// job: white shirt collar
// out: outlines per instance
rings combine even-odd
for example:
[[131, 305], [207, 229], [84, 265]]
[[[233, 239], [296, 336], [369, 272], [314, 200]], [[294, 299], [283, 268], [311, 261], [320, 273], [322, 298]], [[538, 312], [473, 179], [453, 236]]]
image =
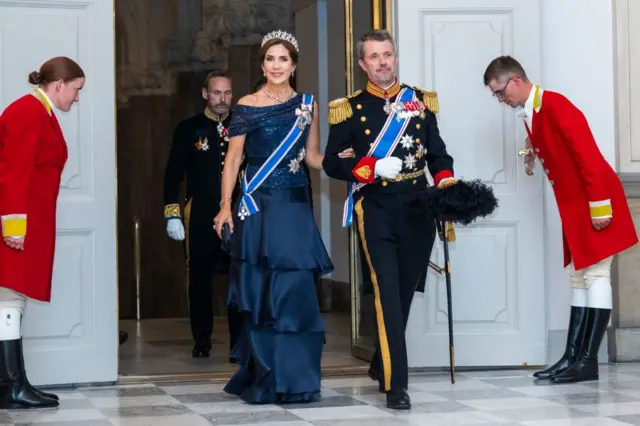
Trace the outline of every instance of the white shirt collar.
[[[529, 126], [530, 128], [532, 125], [533, 115], [534, 111], [539, 112], [542, 105], [542, 98], [544, 90], [537, 85], [534, 84], [531, 89], [528, 98], [525, 103], [525, 105], [517, 110], [516, 115], [524, 118]], [[536, 90], [538, 100], [536, 104]]]
[[533, 85], [530, 92], [529, 96], [524, 106], [525, 111], [528, 116], [532, 116], [534, 111], [534, 104], [536, 104], [536, 94], [538, 98], [537, 105], [535, 105], [535, 112], [539, 112], [542, 105], [542, 98], [544, 90], [537, 85]]
[[42, 89], [38, 87], [36, 89], [47, 101], [52, 108], [52, 113], [57, 112], [59, 111], [55, 105], [48, 96]]

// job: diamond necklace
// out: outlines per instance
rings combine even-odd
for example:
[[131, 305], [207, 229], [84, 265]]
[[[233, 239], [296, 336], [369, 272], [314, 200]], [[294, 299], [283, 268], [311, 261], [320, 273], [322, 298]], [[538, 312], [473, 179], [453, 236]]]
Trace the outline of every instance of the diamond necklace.
[[283, 103], [289, 100], [295, 95], [295, 90], [294, 92], [292, 88], [291, 90], [291, 95], [288, 99], [284, 100], [283, 100], [271, 93], [263, 87], [263, 88], [260, 89], [271, 98], [280, 102]]

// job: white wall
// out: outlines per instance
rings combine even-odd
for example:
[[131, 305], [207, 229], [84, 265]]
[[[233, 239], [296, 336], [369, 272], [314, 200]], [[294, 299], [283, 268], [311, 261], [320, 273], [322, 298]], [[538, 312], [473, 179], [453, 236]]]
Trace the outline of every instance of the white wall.
[[[608, 0], [543, 0], [541, 17], [542, 21], [542, 81], [538, 83], [545, 89], [561, 92], [582, 110], [588, 119], [597, 142], [606, 159], [615, 167], [616, 161], [614, 108], [613, 21], [612, 2]], [[562, 269], [563, 260], [561, 227], [554, 195], [548, 183], [546, 183], [545, 202], [546, 239], [545, 248], [547, 311], [547, 328], [552, 339], [554, 330], [566, 330], [568, 326], [571, 291], [567, 272]], [[564, 333], [557, 336], [563, 346]], [[551, 352], [557, 352], [554, 348], [557, 344], [552, 341]]]

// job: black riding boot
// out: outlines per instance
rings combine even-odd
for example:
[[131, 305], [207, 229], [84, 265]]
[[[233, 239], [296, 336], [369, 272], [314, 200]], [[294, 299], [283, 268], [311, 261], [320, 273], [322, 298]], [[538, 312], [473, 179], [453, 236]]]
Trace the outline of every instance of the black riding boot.
[[553, 383], [572, 383], [599, 379], [598, 362], [598, 352], [605, 333], [607, 329], [612, 309], [588, 308], [585, 337], [583, 342], [582, 349], [577, 361], [566, 370], [552, 379]]
[[[40, 390], [34, 387], [27, 381], [27, 384], [31, 387], [34, 392], [46, 398], [50, 398], [55, 400], [57, 401], [60, 399], [57, 395]], [[25, 363], [24, 362], [22, 340], [21, 338], [18, 342], [18, 349], [21, 359], [21, 364], [24, 368]], [[25, 381], [26, 379], [26, 374], [25, 376]]]
[[534, 373], [533, 376], [539, 379], [550, 379], [568, 369], [578, 358], [584, 336], [587, 311], [588, 308], [572, 306], [571, 311], [565, 351], [560, 360], [550, 367], [544, 370]]
[[0, 341], [0, 409], [10, 409], [15, 408], [19, 409], [34, 408], [56, 407], [60, 404], [56, 399], [44, 396], [29, 383], [26, 376], [24, 365], [21, 339]]

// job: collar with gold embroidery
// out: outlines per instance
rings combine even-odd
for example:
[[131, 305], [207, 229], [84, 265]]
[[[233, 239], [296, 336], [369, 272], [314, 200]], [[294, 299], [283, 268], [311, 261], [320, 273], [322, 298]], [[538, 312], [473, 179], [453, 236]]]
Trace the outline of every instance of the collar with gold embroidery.
[[229, 113], [225, 113], [221, 115], [219, 115], [208, 109], [210, 108], [205, 108], [204, 113], [206, 117], [212, 120], [217, 122], [221, 122], [225, 120], [229, 115]]
[[369, 80], [367, 83], [366, 90], [371, 94], [382, 99], [388, 99], [393, 97], [397, 95], [400, 91], [400, 85], [396, 78], [391, 87], [386, 89], [381, 88]]

